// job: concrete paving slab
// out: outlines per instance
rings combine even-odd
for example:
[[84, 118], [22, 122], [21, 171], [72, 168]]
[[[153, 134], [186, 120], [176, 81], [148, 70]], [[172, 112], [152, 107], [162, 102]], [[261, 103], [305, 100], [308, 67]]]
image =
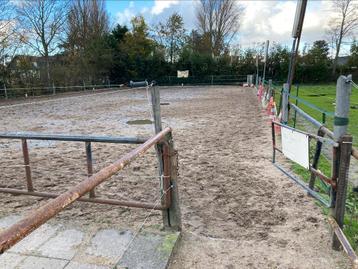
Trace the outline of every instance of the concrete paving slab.
[[[134, 237], [134, 233], [130, 231], [111, 229], [103, 229], [99, 230], [94, 226], [83, 228], [77, 228], [62, 224], [45, 224], [2, 255], [0, 255], [0, 269], [110, 269], [114, 268], [139, 269], [162, 269], [166, 268], [173, 249], [178, 239], [179, 233], [166, 233], [162, 232], [154, 233], [150, 233], [142, 232]], [[21, 218], [13, 215], [5, 218], [0, 218], [0, 227], [7, 228]]]
[[85, 254], [101, 258], [101, 257], [105, 258], [115, 264], [124, 253], [128, 244], [132, 240], [133, 234], [129, 231], [120, 231], [112, 229], [105, 229], [97, 232], [94, 236], [91, 241], [91, 245], [85, 250]]
[[27, 254], [34, 253], [41, 245], [50, 240], [50, 238], [54, 236], [59, 228], [61, 226], [57, 226], [45, 224], [39, 228], [21, 241], [13, 247], [11, 248], [10, 252], [14, 252], [18, 253]]
[[41, 256], [71, 260], [77, 252], [76, 246], [77, 248], [81, 243], [84, 235], [83, 232], [75, 229], [69, 229], [67, 230], [61, 231], [55, 236], [42, 245], [38, 250]]
[[166, 268], [172, 252], [179, 237], [179, 233], [171, 233], [164, 235], [162, 234], [160, 235], [144, 233], [137, 236], [133, 241], [117, 265], [117, 268], [144, 269], [164, 269]]
[[19, 269], [63, 269], [69, 262], [68, 260], [64, 260], [51, 258], [44, 257], [30, 256], [26, 258], [16, 267], [12, 267], [14, 268]]
[[12, 269], [15, 267], [22, 261], [27, 257], [18, 254], [12, 253], [5, 253], [0, 256], [0, 268], [5, 269]]
[[87, 264], [76, 262], [71, 261], [65, 268], [66, 269], [113, 269], [113, 267], [111, 266], [105, 266], [93, 264]]

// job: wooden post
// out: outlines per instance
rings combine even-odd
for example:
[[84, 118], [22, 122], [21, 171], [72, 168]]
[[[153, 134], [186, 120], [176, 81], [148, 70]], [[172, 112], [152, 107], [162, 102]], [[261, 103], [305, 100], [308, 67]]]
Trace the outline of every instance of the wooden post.
[[[92, 176], [93, 174], [93, 166], [92, 155], [91, 142], [85, 142], [86, 155], [87, 167], [87, 172], [88, 178]], [[95, 189], [92, 189], [89, 194], [90, 199], [95, 197]]]
[[5, 99], [8, 99], [7, 89], [5, 83], [4, 84], [4, 89], [5, 95]]
[[52, 83], [53, 95], [57, 94], [56, 93], [56, 89], [54, 83]]
[[211, 75], [211, 85], [213, 85], [213, 75]]
[[29, 156], [27, 140], [26, 139], [22, 139], [22, 148], [24, 161], [26, 176], [27, 185], [27, 189], [29, 192], [34, 191], [33, 186], [31, 172]]
[[160, 133], [158, 132], [162, 131], [161, 113], [160, 104], [160, 92], [158, 87], [153, 86], [152, 88], [151, 86], [151, 98], [153, 114], [154, 125], [155, 129], [155, 133]]
[[[153, 86], [152, 88], [151, 86], [151, 98], [153, 114], [154, 125], [155, 133], [159, 133], [162, 129], [161, 115], [160, 102], [160, 92], [158, 87]], [[163, 197], [165, 196], [164, 192], [169, 190], [163, 189], [166, 187], [163, 176], [164, 176], [164, 167], [163, 150], [163, 146], [162, 144], [158, 144], [155, 146], [159, 165], [159, 172], [161, 191], [161, 196]], [[165, 228], [169, 228], [171, 226], [170, 215], [170, 209], [166, 209], [168, 210], [163, 210], [162, 213], [163, 223]]]
[[[343, 229], [345, 209], [346, 202], [349, 171], [350, 159], [352, 148], [352, 135], [343, 135], [339, 141], [340, 153], [339, 160], [338, 179], [336, 193], [334, 196], [335, 198], [334, 208], [333, 208], [332, 212], [333, 217], [341, 228]], [[338, 239], [335, 234], [333, 234], [332, 247], [333, 249], [338, 250], [340, 249], [340, 243]]]
[[164, 152], [169, 156], [164, 156], [163, 160], [170, 162], [163, 165], [169, 167], [170, 185], [170, 205], [168, 209], [163, 211], [163, 221], [164, 227], [174, 230], [181, 231], [181, 215], [179, 201], [178, 180], [177, 182], [178, 174], [178, 156], [177, 152], [174, 147], [174, 143], [173, 142], [171, 132], [167, 137], [167, 144], [162, 146], [166, 148]]
[[[337, 187], [336, 190], [332, 190], [332, 213], [333, 217], [341, 228], [343, 228], [345, 208], [348, 180], [348, 176], [352, 144], [352, 135], [347, 135], [348, 121], [348, 117], [350, 105], [351, 83], [352, 76], [350, 74], [348, 77], [340, 76], [337, 81], [336, 98], [336, 105], [334, 121], [334, 139], [339, 142], [338, 154], [337, 159], [338, 157], [337, 163], [338, 167], [333, 167], [334, 170], [338, 171]], [[336, 250], [340, 249], [340, 244], [335, 234], [333, 236], [332, 248]]]
[[286, 82], [283, 86], [282, 97], [282, 105], [281, 109], [282, 117], [281, 121], [283, 124], [287, 124], [288, 122], [288, 102], [289, 86]]

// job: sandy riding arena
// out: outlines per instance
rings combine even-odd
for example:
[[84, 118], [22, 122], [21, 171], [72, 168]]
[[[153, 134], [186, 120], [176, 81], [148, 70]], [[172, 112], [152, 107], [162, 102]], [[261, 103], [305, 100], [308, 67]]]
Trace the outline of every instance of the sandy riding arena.
[[[209, 87], [183, 87], [161, 88], [162, 116], [164, 125], [173, 127], [174, 142], [179, 154], [180, 175], [178, 179], [183, 226], [182, 238], [170, 265], [170, 269], [197, 268], [345, 268], [349, 265], [343, 253], [331, 250], [328, 224], [319, 207], [299, 188], [271, 164], [271, 142], [268, 118], [261, 112], [252, 89], [227, 86]], [[137, 89], [63, 98], [45, 99], [37, 103], [1, 107], [0, 131], [23, 131], [43, 133], [150, 137], [153, 133], [153, 126], [147, 124], [131, 125], [126, 122], [150, 119], [151, 115], [146, 90]], [[35, 190], [60, 193], [86, 178], [85, 143], [30, 141], [29, 148]], [[102, 198], [119, 198], [150, 202], [158, 202], [159, 190], [154, 149], [140, 158], [96, 189], [96, 194]], [[148, 210], [128, 208], [77, 202], [52, 220], [86, 226], [121, 227], [137, 229], [148, 215]], [[0, 140], [0, 187], [25, 188], [25, 176], [20, 141]], [[1, 216], [13, 214], [24, 215], [48, 200], [40, 198], [0, 194]], [[93, 148], [94, 168], [96, 172], [116, 160], [136, 146], [94, 143]], [[161, 225], [161, 214], [157, 211], [152, 213], [145, 224], [146, 229], [156, 228]]]

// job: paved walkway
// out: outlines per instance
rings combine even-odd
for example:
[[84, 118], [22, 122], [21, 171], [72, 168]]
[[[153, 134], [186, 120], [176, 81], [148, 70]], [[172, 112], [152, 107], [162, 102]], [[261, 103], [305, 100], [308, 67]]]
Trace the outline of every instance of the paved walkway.
[[[160, 233], [156, 234], [143, 232], [134, 237], [133, 231], [121, 231], [113, 229], [107, 229], [93, 230], [74, 227], [70, 228], [61, 224], [45, 224], [6, 252], [0, 256], [0, 269], [64, 269], [83, 269], [138, 268], [155, 269], [166, 268], [170, 256], [173, 248], [178, 238], [178, 233]], [[0, 229], [2, 230], [19, 220], [19, 216], [9, 216], [0, 219]]]

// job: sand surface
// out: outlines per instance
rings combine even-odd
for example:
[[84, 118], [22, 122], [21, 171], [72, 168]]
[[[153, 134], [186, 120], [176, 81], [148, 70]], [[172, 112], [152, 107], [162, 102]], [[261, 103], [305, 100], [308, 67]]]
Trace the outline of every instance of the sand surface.
[[[270, 129], [267, 117], [260, 111], [253, 89], [224, 86], [220, 87], [205, 87], [161, 88], [162, 101], [170, 104], [162, 106], [163, 125], [174, 127], [174, 141], [179, 154], [179, 186], [183, 225], [183, 237], [170, 265], [170, 269], [193, 268], [346, 268], [348, 262], [343, 253], [330, 250], [329, 228], [320, 208], [298, 187], [271, 164], [271, 146]], [[150, 119], [151, 115], [146, 90], [134, 90], [57, 99], [45, 99], [46, 102], [1, 107], [0, 131], [21, 131], [62, 134], [148, 136], [153, 135], [153, 127], [149, 125], [128, 125], [126, 121]], [[63, 192], [69, 187], [86, 178], [86, 164], [84, 143], [31, 141], [29, 145], [34, 185], [37, 191]], [[99, 197], [127, 199], [151, 202], [156, 202], [160, 199], [155, 152], [152, 150], [96, 189]], [[134, 209], [78, 202], [57, 216], [55, 220], [80, 225], [115, 226], [136, 229], [148, 218], [144, 226], [149, 229], [161, 226], [161, 213], [140, 209]], [[20, 141], [0, 140], [0, 187], [25, 188], [25, 176]], [[0, 194], [0, 215], [23, 214], [47, 201], [46, 199]], [[94, 166], [95, 172], [116, 160], [135, 146], [95, 143], [93, 147]]]

